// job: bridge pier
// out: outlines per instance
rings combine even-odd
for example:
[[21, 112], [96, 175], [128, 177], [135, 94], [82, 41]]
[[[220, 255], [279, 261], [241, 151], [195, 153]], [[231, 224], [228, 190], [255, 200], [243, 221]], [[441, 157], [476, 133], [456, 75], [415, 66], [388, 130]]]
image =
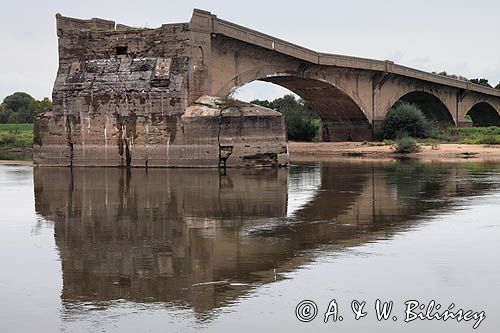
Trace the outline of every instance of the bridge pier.
[[353, 141], [369, 141], [373, 139], [373, 134], [371, 126], [361, 121], [345, 123], [337, 122], [326, 120], [322, 120], [320, 128], [319, 138], [321, 142], [330, 142]]
[[473, 122], [470, 120], [469, 120], [463, 119], [465, 120], [458, 121], [458, 123], [457, 127], [460, 128], [464, 128], [473, 127]]

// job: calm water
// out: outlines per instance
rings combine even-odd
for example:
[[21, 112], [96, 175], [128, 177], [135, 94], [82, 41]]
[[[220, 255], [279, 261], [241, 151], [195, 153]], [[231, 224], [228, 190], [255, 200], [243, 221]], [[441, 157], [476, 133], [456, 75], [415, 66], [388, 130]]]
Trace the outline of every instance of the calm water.
[[[500, 328], [500, 165], [484, 164], [352, 163], [297, 164], [287, 170], [228, 170], [227, 176], [220, 176], [216, 170], [193, 170], [49, 169], [39, 169], [18, 165], [0, 165], [0, 332], [258, 332], [324, 331], [329, 332], [471, 332], [475, 321], [404, 321], [406, 300], [417, 300], [425, 304], [435, 299], [445, 310], [453, 302], [457, 309], [484, 311], [486, 315], [477, 332], [498, 332]], [[318, 306], [318, 315], [312, 322], [302, 323], [295, 316], [296, 306], [303, 300], [313, 300]], [[378, 322], [375, 312], [376, 299], [394, 302], [390, 319]], [[343, 321], [323, 323], [323, 318], [329, 303], [335, 298]], [[366, 317], [356, 320], [350, 306], [353, 300], [366, 301]]]

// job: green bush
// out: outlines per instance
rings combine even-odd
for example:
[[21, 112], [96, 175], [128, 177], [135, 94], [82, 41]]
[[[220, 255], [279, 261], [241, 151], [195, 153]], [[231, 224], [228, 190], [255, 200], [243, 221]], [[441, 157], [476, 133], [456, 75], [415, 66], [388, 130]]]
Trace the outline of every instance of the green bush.
[[416, 141], [416, 140], [411, 137], [407, 136], [403, 136], [396, 141], [395, 148], [395, 152], [398, 153], [406, 154], [420, 152], [421, 148]]
[[421, 110], [415, 105], [404, 102], [399, 102], [389, 110], [380, 130], [377, 134], [378, 140], [394, 140], [405, 135], [402, 134], [405, 133], [410, 137], [425, 138], [435, 135], [438, 129], [437, 124], [427, 119]]

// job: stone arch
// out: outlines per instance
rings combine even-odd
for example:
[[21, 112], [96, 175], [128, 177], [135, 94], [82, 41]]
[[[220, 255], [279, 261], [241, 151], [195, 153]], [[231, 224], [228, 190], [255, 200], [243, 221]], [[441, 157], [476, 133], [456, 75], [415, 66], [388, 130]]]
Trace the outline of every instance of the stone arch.
[[500, 126], [500, 116], [497, 110], [490, 104], [486, 102], [480, 102], [475, 104], [467, 111], [466, 115], [468, 115], [471, 117], [473, 126], [483, 127], [486, 126]]
[[272, 83], [283, 87], [293, 92], [310, 103], [322, 121], [320, 140], [324, 141], [361, 141], [371, 139], [372, 135], [372, 126], [365, 109], [357, 98], [349, 95], [345, 90], [327, 81], [316, 78], [309, 77], [303, 73], [299, 73], [294, 71], [278, 70], [272, 66], [267, 66], [257, 69], [245, 72], [237, 76], [223, 86], [216, 95], [221, 96], [227, 95], [232, 91], [246, 84], [257, 80]]
[[455, 126], [455, 119], [447, 106], [439, 97], [432, 93], [422, 90], [411, 90], [405, 92], [389, 106], [392, 107], [402, 101], [410, 103], [418, 106], [426, 116], [427, 118], [438, 122], [440, 126], [445, 127]]
[[263, 80], [268, 77], [281, 76], [293, 76], [299, 74], [295, 71], [291, 71], [285, 68], [278, 67], [271, 65], [266, 65], [243, 72], [237, 75], [226, 82], [220, 88], [216, 88], [215, 95], [220, 97], [225, 96], [229, 94], [233, 91], [251, 82], [259, 80]]

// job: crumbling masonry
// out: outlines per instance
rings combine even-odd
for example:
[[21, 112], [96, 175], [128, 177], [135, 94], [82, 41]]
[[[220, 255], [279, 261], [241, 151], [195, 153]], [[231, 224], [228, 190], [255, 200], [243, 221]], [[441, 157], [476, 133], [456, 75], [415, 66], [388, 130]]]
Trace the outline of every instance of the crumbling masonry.
[[220, 165], [235, 166], [275, 166], [288, 164], [286, 132], [283, 116], [275, 111], [229, 99], [206, 96], [207, 68], [203, 45], [210, 36], [196, 32], [191, 23], [167, 24], [155, 29], [133, 28], [100, 19], [83, 20], [65, 17], [58, 14], [56, 18], [59, 44], [59, 67], [53, 91], [53, 109], [37, 117], [35, 124], [34, 164], [38, 166], [115, 166], [138, 167], [216, 167]]

